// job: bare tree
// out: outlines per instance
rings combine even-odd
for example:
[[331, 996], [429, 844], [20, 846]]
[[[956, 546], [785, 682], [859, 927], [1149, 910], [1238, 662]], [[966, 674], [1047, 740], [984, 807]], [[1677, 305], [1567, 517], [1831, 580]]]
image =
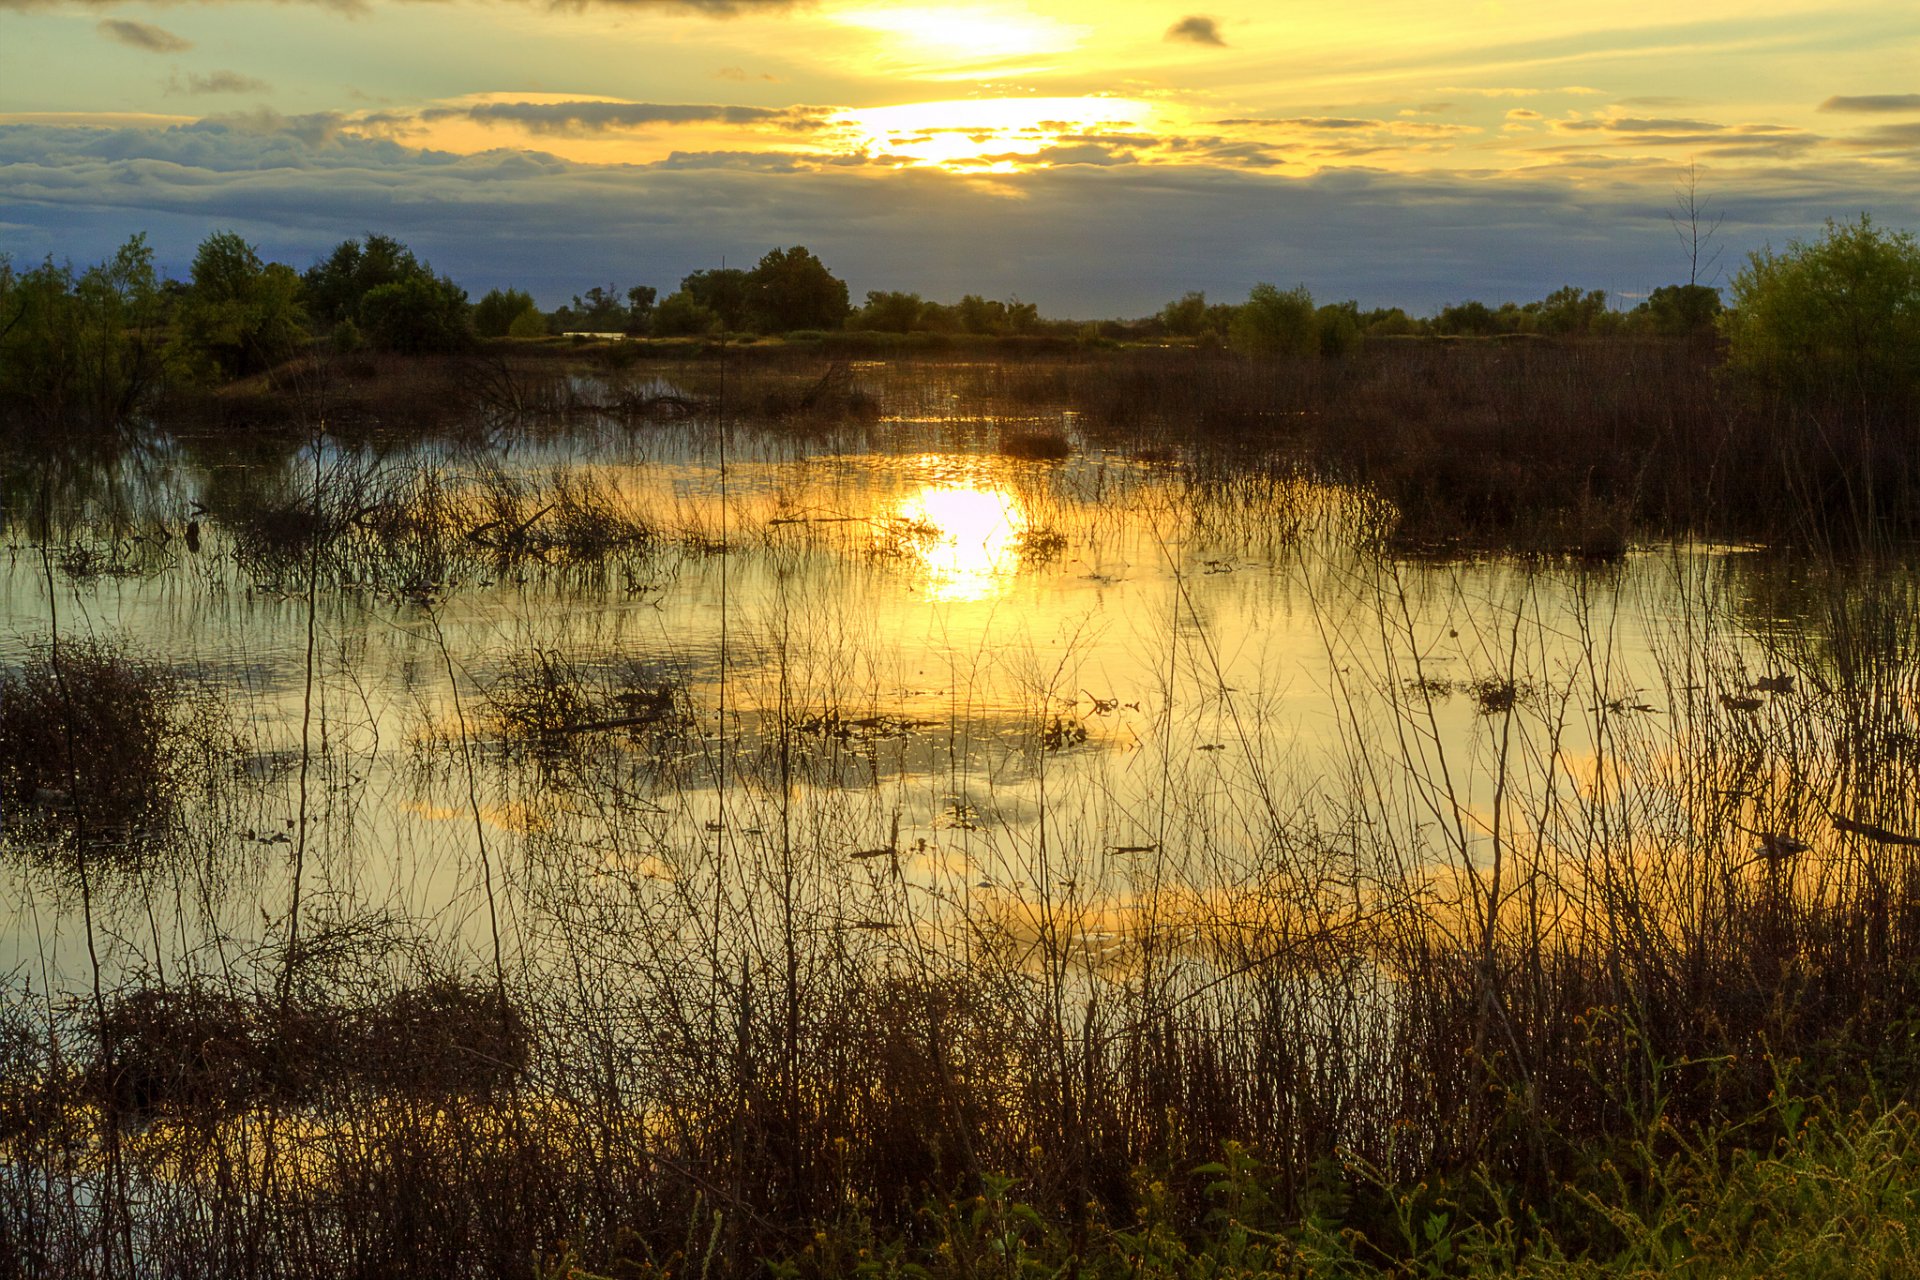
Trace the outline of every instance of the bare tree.
[[1696, 163], [1690, 160], [1684, 177], [1676, 182], [1673, 208], [1668, 214], [1669, 220], [1689, 259], [1689, 285], [1697, 285], [1703, 270], [1711, 271], [1721, 256], [1722, 249], [1716, 242], [1725, 214], [1710, 212], [1711, 199], [1700, 195]]

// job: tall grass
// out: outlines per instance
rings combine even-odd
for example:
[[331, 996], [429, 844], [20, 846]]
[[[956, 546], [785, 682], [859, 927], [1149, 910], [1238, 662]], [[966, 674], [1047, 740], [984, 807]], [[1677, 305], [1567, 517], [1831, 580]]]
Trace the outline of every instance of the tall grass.
[[[1754, 1258], [1893, 1268], [1904, 1255], [1920, 958], [1914, 581], [1900, 565], [1823, 555], [1728, 587], [1682, 546], [1666, 560], [1687, 608], [1630, 669], [1614, 621], [1616, 565], [1538, 559], [1505, 565], [1496, 594], [1429, 611], [1448, 569], [1367, 546], [1303, 575], [1326, 652], [1329, 748], [1301, 751], [1260, 694], [1232, 688], [1215, 621], [1176, 576], [1153, 689], [1125, 751], [1105, 750], [1116, 696], [1083, 685], [1073, 650], [1028, 662], [1025, 705], [973, 707], [961, 683], [923, 717], [885, 710], [876, 640], [797, 571], [817, 535], [782, 525], [759, 542], [770, 586], [736, 627], [724, 709], [713, 704], [696, 643], [642, 663], [551, 645], [534, 617], [485, 680], [439, 651], [465, 709], [419, 730], [417, 765], [456, 778], [501, 895], [506, 941], [484, 957], [432, 922], [357, 896], [352, 863], [314, 842], [314, 900], [297, 932], [276, 916], [252, 943], [222, 920], [152, 972], [130, 965], [85, 1005], [30, 974], [12, 982], [0, 1035], [0, 1267], [19, 1275], [620, 1274], [1167, 1272], [1629, 1274], [1675, 1265], [1714, 1275]], [[342, 470], [319, 490], [229, 494], [213, 511], [247, 570], [292, 583], [417, 582], [653, 552], [664, 528], [585, 479]], [[0, 689], [0, 757], [13, 772], [147, 733], [141, 760], [167, 762], [182, 730], [145, 714], [139, 664], [74, 662], [58, 698], [28, 664]], [[1328, 404], [1382, 404], [1432, 371], [1417, 348], [1399, 368], [1224, 366], [1186, 401], [1220, 417], [1294, 391]], [[991, 371], [1006, 406], [1073, 400], [1113, 428], [1178, 404], [1168, 369], [1143, 362], [1115, 392], [1077, 367]], [[1564, 357], [1487, 347], [1455, 419], [1425, 426], [1522, 443], [1502, 361]], [[351, 780], [351, 711], [314, 697], [315, 812]], [[1190, 492], [1221, 499], [1194, 519], [1230, 521], [1250, 493], [1291, 494], [1293, 481], [1196, 468]], [[1568, 450], [1618, 447], [1651, 399], [1612, 387]], [[203, 814], [170, 828], [196, 885], [230, 873]], [[9, 826], [10, 852], [60, 838]], [[69, 709], [121, 707], [133, 728]], [[1658, 688], [1628, 688], [1626, 670], [1658, 672]]]

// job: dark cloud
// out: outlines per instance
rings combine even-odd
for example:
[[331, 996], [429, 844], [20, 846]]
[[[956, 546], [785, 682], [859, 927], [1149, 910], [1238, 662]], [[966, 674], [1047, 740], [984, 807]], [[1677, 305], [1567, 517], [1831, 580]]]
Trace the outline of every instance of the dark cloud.
[[271, 85], [263, 80], [232, 71], [220, 70], [205, 74], [189, 73], [182, 82], [177, 76], [169, 83], [168, 92], [193, 95], [263, 93], [271, 91]]
[[137, 49], [159, 53], [183, 52], [194, 47], [191, 42], [161, 27], [131, 20], [107, 19], [100, 22], [96, 28], [108, 38]]
[[1557, 123], [1556, 127], [1567, 132], [1603, 131], [1615, 133], [1708, 134], [1721, 132], [1727, 127], [1717, 123], [1690, 119], [1666, 119], [1635, 117], [1610, 117]]
[[[541, 102], [494, 102], [461, 107], [427, 108], [411, 118], [427, 121], [462, 118], [485, 124], [516, 125], [541, 134], [574, 134], [638, 128], [647, 126], [711, 122], [741, 125], [762, 124], [803, 131], [815, 128], [825, 115], [824, 109], [798, 107], [770, 108], [713, 104], [664, 104], [591, 101]], [[410, 117], [399, 115], [380, 116], [379, 123], [401, 123]]]
[[1890, 94], [1886, 95], [1833, 96], [1821, 103], [1818, 109], [1823, 112], [1854, 113], [1887, 113], [1920, 112], [1920, 94]]
[[1328, 131], [1370, 129], [1382, 127], [1385, 122], [1379, 119], [1335, 117], [1287, 117], [1283, 118], [1251, 117], [1219, 119], [1211, 123], [1221, 127], [1279, 127]]
[[[773, 244], [807, 244], [855, 289], [906, 288], [934, 297], [1021, 295], [1052, 315], [1145, 315], [1190, 288], [1235, 300], [1258, 280], [1304, 280], [1318, 295], [1427, 309], [1463, 297], [1534, 298], [1565, 282], [1629, 293], [1684, 277], [1666, 218], [1670, 165], [1636, 168], [1615, 156], [1547, 156], [1538, 175], [1395, 174], [1350, 169], [1281, 178], [1272, 151], [1232, 154], [1247, 141], [1194, 137], [1165, 144], [1205, 163], [1072, 163], [987, 181], [927, 170], [890, 171], [852, 156], [831, 163], [801, 154], [684, 153], [657, 165], [582, 165], [521, 148], [458, 156], [358, 136], [336, 116], [279, 117], [264, 112], [166, 129], [0, 126], [0, 220], [16, 258], [97, 260], [135, 231], [149, 230], [163, 266], [182, 274], [208, 232], [232, 226], [272, 257], [300, 266], [369, 227], [398, 236], [474, 293], [514, 284], [551, 303], [603, 282], [612, 263], [628, 278], [668, 286], [693, 268], [755, 259]], [[1749, 158], [1723, 232], [1730, 261], [1748, 248], [1818, 232], [1826, 215], [1868, 207], [1889, 225], [1920, 225], [1920, 191], [1888, 181], [1885, 166], [1833, 161], [1817, 170]], [[1779, 145], [1783, 134], [1727, 131], [1709, 145]], [[1069, 145], [1117, 148], [1117, 140], [1091, 136]], [[1602, 182], [1570, 182], [1581, 171], [1617, 175]]]
[[1181, 19], [1168, 29], [1164, 37], [1167, 41], [1183, 42], [1215, 47], [1225, 47], [1226, 43], [1219, 30], [1217, 21], [1209, 16], [1191, 15]]
[[1877, 149], [1907, 150], [1920, 147], [1920, 122], [1912, 122], [1877, 126], [1859, 135], [1843, 140], [1850, 146]]

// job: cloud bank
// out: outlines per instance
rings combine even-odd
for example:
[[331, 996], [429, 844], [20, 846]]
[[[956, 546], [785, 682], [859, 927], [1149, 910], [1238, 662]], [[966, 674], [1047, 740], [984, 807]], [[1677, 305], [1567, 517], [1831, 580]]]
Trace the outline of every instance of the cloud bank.
[[[1465, 297], [1533, 299], [1566, 282], [1633, 294], [1685, 276], [1672, 244], [1666, 189], [1604, 175], [1575, 186], [1555, 172], [1509, 177], [1469, 174], [1400, 175], [1351, 169], [1291, 178], [1218, 163], [1172, 167], [1108, 162], [1123, 147], [1111, 139], [1066, 139], [1073, 163], [999, 179], [768, 154], [686, 153], [652, 165], [585, 165], [518, 148], [456, 156], [357, 135], [336, 115], [284, 117], [258, 114], [163, 128], [85, 128], [0, 124], [0, 248], [25, 261], [45, 255], [95, 261], [135, 231], [150, 231], [162, 262], [183, 273], [199, 240], [214, 229], [237, 228], [271, 256], [304, 266], [341, 239], [374, 229], [398, 235], [476, 294], [497, 285], [528, 287], [549, 304], [607, 278], [669, 287], [690, 270], [756, 258], [772, 245], [807, 244], [855, 289], [902, 288], [937, 297], [1020, 294], [1053, 315], [1142, 315], [1189, 288], [1237, 299], [1255, 282], [1305, 283], [1319, 296], [1427, 310]], [[1920, 198], [1887, 190], [1882, 171], [1864, 166], [1754, 176], [1742, 190], [1714, 192], [1730, 264], [1758, 244], [1816, 232], [1825, 217], [1868, 207], [1890, 225], [1920, 224]]]

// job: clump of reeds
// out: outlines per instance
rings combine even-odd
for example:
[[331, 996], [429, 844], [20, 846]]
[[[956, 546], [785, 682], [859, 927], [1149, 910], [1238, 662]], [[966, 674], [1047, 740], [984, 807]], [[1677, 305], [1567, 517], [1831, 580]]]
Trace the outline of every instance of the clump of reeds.
[[1004, 456], [1023, 460], [1052, 461], [1064, 460], [1072, 455], [1073, 447], [1066, 434], [1055, 428], [1008, 428], [1001, 429], [998, 441], [998, 451]]
[[590, 664], [563, 650], [538, 648], [511, 658], [506, 669], [487, 691], [487, 699], [500, 734], [509, 743], [554, 750], [588, 735], [617, 732], [679, 729], [687, 719], [686, 696], [681, 683], [663, 669], [636, 662]]
[[0, 675], [0, 800], [14, 832], [33, 836], [68, 835], [95, 845], [143, 846], [169, 826], [198, 770], [213, 766], [204, 749], [213, 745], [205, 699], [186, 688], [173, 669], [112, 642], [93, 639], [43, 644], [18, 668]]
[[93, 1032], [93, 1053], [80, 1086], [81, 1094], [127, 1124], [145, 1124], [159, 1118], [203, 1124], [262, 1105], [305, 1107], [325, 1098], [485, 1096], [505, 1087], [527, 1071], [532, 1032], [521, 1009], [498, 988], [454, 977], [433, 976], [360, 998], [343, 991], [304, 991], [293, 997], [271, 990], [240, 992], [220, 990], [202, 979], [177, 987], [143, 986], [113, 996]]

